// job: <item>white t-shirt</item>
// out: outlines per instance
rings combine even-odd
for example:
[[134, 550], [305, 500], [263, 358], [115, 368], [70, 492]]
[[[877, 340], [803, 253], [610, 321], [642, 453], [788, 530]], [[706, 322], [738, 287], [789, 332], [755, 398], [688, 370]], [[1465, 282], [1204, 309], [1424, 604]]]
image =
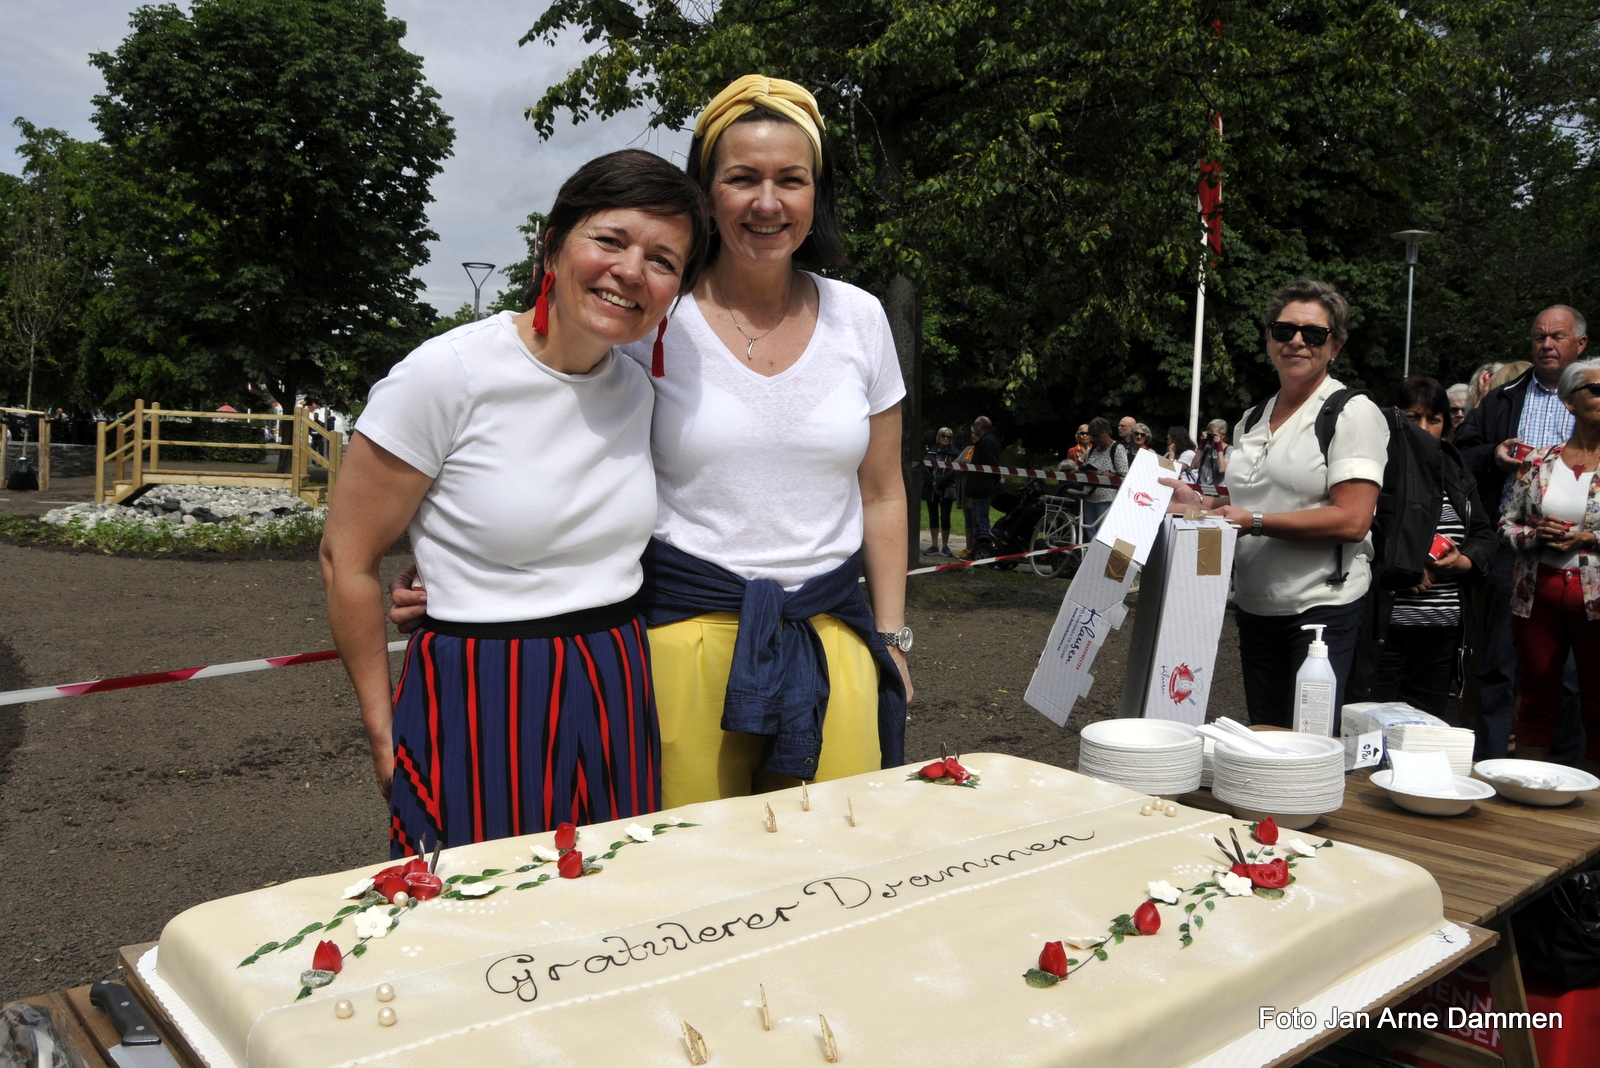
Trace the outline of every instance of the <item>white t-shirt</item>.
[[[869, 418], [900, 402], [905, 390], [886, 314], [875, 296], [848, 284], [812, 275], [819, 292], [818, 322], [809, 344], [794, 365], [771, 378], [756, 373], [717, 337], [690, 294], [679, 303], [664, 338], [665, 377], [650, 380], [657, 394], [652, 435], [659, 506], [654, 534], [665, 542], [749, 579], [768, 578], [790, 590], [839, 566], [863, 544], [863, 514], [857, 474], [869, 442]], [[624, 350], [648, 368], [653, 337]]]
[[421, 345], [372, 388], [357, 430], [434, 480], [409, 527], [415, 558], [428, 591], [428, 615], [447, 622], [499, 622], [543, 618], [625, 601], [643, 583], [640, 556], [655, 523], [656, 503], [649, 442], [652, 395], [645, 372], [614, 348], [585, 375], [562, 374], [537, 360], [517, 336], [510, 311], [459, 327]]
[[[1592, 469], [1577, 476], [1560, 455], [1557, 455], [1541, 500], [1542, 515], [1563, 520], [1573, 524], [1575, 528], [1581, 528], [1586, 512], [1590, 486], [1596, 474]], [[1564, 570], [1576, 569], [1581, 551], [1576, 549], [1563, 552], [1552, 548], [1541, 551], [1540, 564]]]
[[[1231, 504], [1248, 511], [1266, 513], [1298, 511], [1331, 504], [1330, 487], [1340, 482], [1357, 479], [1382, 484], [1389, 437], [1387, 422], [1368, 397], [1354, 396], [1342, 407], [1326, 461], [1316, 439], [1315, 422], [1326, 398], [1344, 386], [1329, 376], [1274, 434], [1269, 428], [1277, 396], [1266, 402], [1264, 412], [1247, 433], [1242, 419], [1236, 428], [1234, 450], [1228, 461], [1227, 482]], [[1333, 546], [1298, 543], [1270, 537], [1240, 537], [1237, 546], [1234, 582], [1238, 607], [1249, 613], [1267, 616], [1296, 615], [1313, 607], [1348, 604], [1363, 597], [1369, 588], [1373, 543], [1370, 534], [1361, 544], [1338, 546], [1338, 560]], [[1349, 570], [1343, 584], [1329, 585], [1336, 564]]]
[[1183, 450], [1176, 459], [1177, 463], [1187, 470], [1193, 467], [1196, 453], [1194, 449]]

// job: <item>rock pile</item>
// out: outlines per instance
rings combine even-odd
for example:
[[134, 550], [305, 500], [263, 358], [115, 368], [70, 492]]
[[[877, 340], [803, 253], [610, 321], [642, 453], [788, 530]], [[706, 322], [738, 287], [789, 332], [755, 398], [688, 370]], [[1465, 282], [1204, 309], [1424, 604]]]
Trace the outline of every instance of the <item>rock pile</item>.
[[304, 501], [282, 489], [199, 486], [157, 486], [130, 505], [84, 503], [51, 510], [41, 517], [46, 524], [65, 525], [76, 517], [90, 526], [113, 518], [147, 525], [158, 524], [184, 526], [240, 521], [258, 525], [266, 525], [311, 508]]

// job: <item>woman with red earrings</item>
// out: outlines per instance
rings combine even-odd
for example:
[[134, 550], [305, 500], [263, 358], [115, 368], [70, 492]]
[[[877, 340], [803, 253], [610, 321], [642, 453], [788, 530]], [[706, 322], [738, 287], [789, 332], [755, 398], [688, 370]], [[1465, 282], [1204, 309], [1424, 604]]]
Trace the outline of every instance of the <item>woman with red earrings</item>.
[[[640, 555], [653, 530], [657, 507], [649, 438], [653, 397], [647, 373], [617, 348], [658, 330], [674, 300], [694, 286], [707, 250], [704, 195], [681, 171], [654, 154], [628, 149], [591, 161], [565, 182], [548, 217], [535, 307], [470, 323], [424, 343], [373, 387], [332, 496], [320, 554], [334, 637], [357, 692], [380, 786], [391, 805], [391, 853], [402, 857], [430, 848], [640, 815], [661, 806], [660, 747], [640, 604]], [[411, 639], [399, 686], [391, 693], [379, 567], [386, 550], [407, 529], [429, 594], [426, 612]]]

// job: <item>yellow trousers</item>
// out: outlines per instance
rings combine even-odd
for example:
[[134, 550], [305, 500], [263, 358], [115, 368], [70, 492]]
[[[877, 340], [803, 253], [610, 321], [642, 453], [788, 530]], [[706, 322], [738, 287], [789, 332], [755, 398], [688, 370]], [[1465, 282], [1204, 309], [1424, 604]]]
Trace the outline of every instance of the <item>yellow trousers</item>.
[[[720, 726], [738, 625], [737, 613], [712, 613], [649, 630], [652, 670], [662, 743], [663, 805], [669, 807], [798, 786], [800, 779], [756, 771], [765, 740], [763, 736], [722, 730]], [[823, 742], [815, 779], [819, 781], [879, 770], [881, 762], [878, 734], [878, 669], [866, 644], [844, 622], [821, 614], [810, 619], [820, 637], [829, 668], [830, 695], [824, 719]]]

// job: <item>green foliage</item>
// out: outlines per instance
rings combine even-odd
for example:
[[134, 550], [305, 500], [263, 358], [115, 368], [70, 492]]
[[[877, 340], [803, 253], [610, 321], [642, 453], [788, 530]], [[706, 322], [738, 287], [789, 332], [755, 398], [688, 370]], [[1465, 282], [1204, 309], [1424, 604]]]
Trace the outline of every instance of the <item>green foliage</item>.
[[264, 526], [241, 522], [184, 526], [165, 522], [152, 524], [123, 519], [108, 519], [91, 525], [76, 517], [64, 525], [46, 524], [39, 520], [0, 513], [0, 537], [25, 545], [55, 545], [102, 552], [108, 554], [162, 554], [176, 551], [239, 552], [253, 549], [312, 550], [320, 544], [324, 519], [315, 512], [298, 512]]
[[[1507, 0], [1295, 0], [1273, 5], [1183, 0], [1058, 0], [1054, 3], [884, 0], [727, 0], [712, 7], [667, 0], [555, 0], [523, 39], [526, 44], [577, 29], [598, 47], [527, 112], [544, 137], [563, 112], [576, 121], [648, 106], [652, 124], [680, 128], [730, 79], [754, 71], [795, 79], [817, 92], [841, 163], [841, 213], [856, 254], [849, 278], [882, 294], [895, 273], [909, 274], [924, 291], [925, 426], [960, 425], [978, 405], [1005, 419], [1008, 431], [1064, 445], [1077, 418], [1129, 408], [1153, 424], [1186, 421], [1195, 280], [1204, 259], [1195, 197], [1201, 161], [1216, 160], [1224, 171], [1225, 258], [1208, 267], [1204, 414], [1233, 415], [1276, 383], [1263, 351], [1259, 313], [1272, 289], [1302, 273], [1334, 280], [1356, 304], [1355, 333], [1337, 372], [1350, 383], [1384, 386], [1399, 374], [1406, 282], [1394, 231], [1421, 225], [1456, 236], [1430, 248], [1418, 305], [1434, 301], [1418, 332], [1417, 366], [1457, 374], [1495, 337], [1553, 299], [1594, 297], [1593, 254], [1578, 270], [1577, 251], [1593, 245], [1581, 209], [1594, 206], [1592, 135], [1596, 12], [1569, 0], [1547, 5]], [[1530, 269], [1543, 248], [1527, 238], [1530, 211], [1572, 252], [1553, 267]], [[1500, 321], [1474, 324], [1486, 292]]]
[[169, 405], [244, 401], [251, 385], [267, 387], [288, 409], [299, 389], [333, 399], [357, 395], [424, 333], [433, 313], [419, 303], [412, 269], [427, 260], [429, 185], [455, 136], [417, 57], [400, 46], [405, 24], [386, 16], [381, 0], [196, 0], [186, 13], [173, 5], [142, 7], [132, 15], [132, 33], [115, 52], [90, 57], [107, 82], [94, 117], [109, 153], [100, 191], [107, 227], [117, 236], [103, 251], [111, 284], [99, 296], [89, 344], [109, 362], [117, 375], [110, 401], [156, 396]]

